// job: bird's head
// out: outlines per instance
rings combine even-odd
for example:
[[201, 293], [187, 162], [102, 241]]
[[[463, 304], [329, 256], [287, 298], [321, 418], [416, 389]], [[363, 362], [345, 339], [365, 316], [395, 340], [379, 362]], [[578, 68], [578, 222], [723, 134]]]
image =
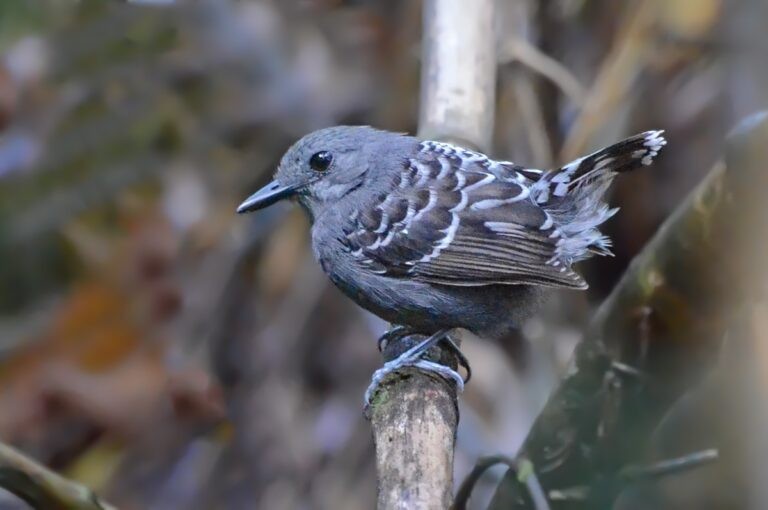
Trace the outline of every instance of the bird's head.
[[273, 181], [262, 188], [245, 200], [237, 209], [238, 214], [262, 209], [283, 199], [295, 197], [313, 214], [326, 205], [332, 204], [362, 187], [376, 165], [376, 152], [384, 147], [392, 146], [394, 140], [403, 136], [363, 126], [339, 126], [316, 131], [305, 136], [293, 145], [282, 158]]

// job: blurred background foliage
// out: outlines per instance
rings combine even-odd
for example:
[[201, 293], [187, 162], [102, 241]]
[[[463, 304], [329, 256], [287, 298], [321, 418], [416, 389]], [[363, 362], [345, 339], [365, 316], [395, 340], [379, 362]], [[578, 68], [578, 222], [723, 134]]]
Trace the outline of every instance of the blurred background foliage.
[[[163, 7], [113, 0], [2, 0], [0, 10], [0, 438], [93, 488], [121, 509], [369, 508], [376, 494], [370, 429], [361, 414], [361, 395], [379, 360], [374, 341], [386, 326], [346, 300], [328, 284], [307, 249], [306, 219], [290, 207], [239, 218], [233, 212], [239, 201], [268, 180], [284, 149], [309, 130], [342, 122], [415, 132], [418, 107], [420, 2], [404, 0], [181, 0]], [[462, 479], [479, 455], [515, 451], [564, 368], [588, 318], [656, 228], [722, 155], [724, 134], [741, 117], [768, 105], [767, 3], [763, 0], [500, 0], [497, 27], [500, 61], [494, 155], [538, 167], [555, 164], [643, 129], [666, 128], [670, 142], [658, 165], [617, 180], [612, 201], [623, 209], [605, 228], [615, 241], [616, 258], [590, 261], [582, 267], [592, 285], [589, 293], [561, 292], [513, 338], [499, 345], [470, 340], [465, 347], [476, 375], [462, 398], [455, 476]], [[700, 482], [658, 489], [652, 508], [744, 508], [744, 477], [720, 487], [726, 504], [707, 496]], [[482, 509], [501, 473], [496, 471], [480, 487], [472, 504]], [[11, 496], [0, 494], [0, 509], [25, 508]], [[755, 318], [758, 337], [768, 338], [765, 320]]]

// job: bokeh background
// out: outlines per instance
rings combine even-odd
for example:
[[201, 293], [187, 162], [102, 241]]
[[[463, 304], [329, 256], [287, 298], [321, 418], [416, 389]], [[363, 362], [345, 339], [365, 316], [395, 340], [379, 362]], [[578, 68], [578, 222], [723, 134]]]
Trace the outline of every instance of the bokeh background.
[[[306, 218], [288, 205], [245, 217], [233, 214], [239, 202], [269, 179], [281, 155], [295, 139], [313, 129], [347, 122], [415, 133], [419, 91], [421, 2], [409, 0], [208, 0], [136, 3], [103, 0], [1, 0], [0, 9], [0, 438], [67, 476], [85, 483], [121, 509], [355, 509], [372, 507], [376, 497], [371, 432], [362, 415], [362, 395], [372, 372], [381, 362], [375, 341], [387, 325], [356, 307], [331, 286], [310, 256]], [[518, 336], [498, 345], [470, 339], [464, 347], [476, 374], [462, 397], [455, 474], [461, 480], [481, 454], [514, 453], [563, 370], [592, 313], [658, 226], [722, 156], [726, 133], [739, 119], [768, 105], [768, 3], [763, 0], [498, 0], [499, 66], [494, 156], [541, 168], [559, 163], [644, 129], [666, 129], [669, 145], [655, 166], [618, 179], [610, 201], [623, 209], [604, 229], [614, 240], [616, 257], [583, 263], [590, 291], [555, 293], [540, 314], [530, 319]], [[748, 478], [722, 482], [721, 493], [744, 493], [749, 482], [768, 477], [757, 469]], [[480, 509], [502, 473], [494, 470], [481, 484], [473, 506]], [[662, 492], [651, 508], [680, 508], [674, 497]], [[27, 508], [8, 494], [0, 493], [0, 509]], [[674, 486], [672, 494], [701, 492], [701, 483]], [[710, 508], [741, 508], [737, 498]]]

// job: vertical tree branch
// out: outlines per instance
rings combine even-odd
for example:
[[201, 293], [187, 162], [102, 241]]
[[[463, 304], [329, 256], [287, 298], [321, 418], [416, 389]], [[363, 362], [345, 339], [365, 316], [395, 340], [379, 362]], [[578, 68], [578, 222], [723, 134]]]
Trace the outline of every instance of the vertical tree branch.
[[458, 416], [455, 388], [444, 381], [416, 371], [409, 371], [404, 378], [394, 380], [373, 404], [371, 416], [376, 452], [376, 464], [378, 480], [378, 509], [445, 509], [450, 507], [453, 495], [453, 454]]
[[426, 0], [424, 4], [423, 21], [424, 28], [419, 136], [426, 139], [438, 139], [471, 146], [486, 151], [490, 148], [494, 119], [496, 75], [496, 57], [494, 27], [494, 0], [478, 0], [468, 3], [464, 0]]
[[[391, 377], [384, 381], [369, 410], [376, 450], [378, 482], [378, 509], [444, 509], [450, 507], [453, 490], [453, 457], [458, 416], [456, 391], [452, 384], [417, 371], [404, 371], [401, 377]], [[426, 139], [436, 139], [485, 150], [490, 147], [495, 101], [496, 64], [494, 29], [494, 0], [425, 0], [423, 14], [423, 56], [419, 137]]]

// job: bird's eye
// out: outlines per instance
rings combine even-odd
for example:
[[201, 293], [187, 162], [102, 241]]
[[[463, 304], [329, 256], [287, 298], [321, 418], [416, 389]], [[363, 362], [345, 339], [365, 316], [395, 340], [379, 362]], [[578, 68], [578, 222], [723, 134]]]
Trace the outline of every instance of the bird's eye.
[[329, 168], [332, 161], [333, 157], [331, 153], [327, 151], [321, 151], [312, 155], [309, 161], [310, 168], [315, 171], [320, 172], [325, 172]]

